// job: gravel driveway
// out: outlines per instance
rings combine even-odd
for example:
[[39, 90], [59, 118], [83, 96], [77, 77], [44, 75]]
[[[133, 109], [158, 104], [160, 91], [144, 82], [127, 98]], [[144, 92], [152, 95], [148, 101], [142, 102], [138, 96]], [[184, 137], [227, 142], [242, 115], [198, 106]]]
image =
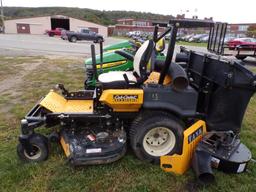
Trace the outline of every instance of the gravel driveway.
[[[86, 56], [90, 55], [90, 45], [94, 42], [86, 41], [81, 41], [76, 43], [72, 43], [63, 40], [59, 37], [49, 37], [45, 35], [30, 35], [4, 34], [0, 34], [0, 55], [11, 55], [15, 54], [28, 55], [45, 55], [49, 54], [58, 55], [63, 55], [67, 56], [67, 54], [71, 55], [75, 55]], [[108, 45], [122, 41], [122, 39], [112, 38], [109, 37], [105, 39], [104, 45]]]

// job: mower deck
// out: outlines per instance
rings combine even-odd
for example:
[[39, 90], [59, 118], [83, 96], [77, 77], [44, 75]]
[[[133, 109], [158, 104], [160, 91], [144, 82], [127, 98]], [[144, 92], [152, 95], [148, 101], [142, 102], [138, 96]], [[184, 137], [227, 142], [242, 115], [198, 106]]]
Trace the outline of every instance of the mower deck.
[[92, 134], [89, 130], [85, 130], [77, 132], [70, 130], [61, 130], [61, 139], [60, 141], [63, 149], [71, 164], [76, 166], [81, 165], [103, 164], [110, 163], [116, 161], [121, 158], [125, 154], [126, 150], [126, 136], [124, 132], [120, 130], [115, 132], [109, 131], [99, 132], [96, 134]]

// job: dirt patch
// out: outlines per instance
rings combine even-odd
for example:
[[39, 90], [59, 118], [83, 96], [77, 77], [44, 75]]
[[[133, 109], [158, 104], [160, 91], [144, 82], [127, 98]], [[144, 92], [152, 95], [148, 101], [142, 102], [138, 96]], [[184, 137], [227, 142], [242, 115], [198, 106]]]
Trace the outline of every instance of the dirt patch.
[[0, 95], [11, 89], [16, 86], [19, 86], [23, 81], [24, 76], [28, 75], [30, 72], [34, 70], [42, 64], [43, 64], [43, 60], [39, 60], [35, 63], [25, 63], [21, 65], [22, 67], [22, 68], [17, 74], [10, 76], [1, 82], [0, 87]]
[[[66, 57], [67, 59], [72, 60], [81, 60], [82, 61], [86, 58], [90, 57], [90, 55], [89, 54], [85, 54], [85, 56], [73, 56], [73, 55]], [[61, 59], [65, 58], [65, 57], [58, 55], [48, 55], [44, 57], [47, 59], [53, 60], [56, 59]]]

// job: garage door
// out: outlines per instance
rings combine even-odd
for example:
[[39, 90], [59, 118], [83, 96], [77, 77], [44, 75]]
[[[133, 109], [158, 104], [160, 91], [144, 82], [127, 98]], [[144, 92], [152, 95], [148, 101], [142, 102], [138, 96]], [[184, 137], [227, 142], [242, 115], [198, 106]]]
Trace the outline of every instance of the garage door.
[[17, 33], [22, 34], [30, 34], [30, 25], [28, 24], [17, 24]]

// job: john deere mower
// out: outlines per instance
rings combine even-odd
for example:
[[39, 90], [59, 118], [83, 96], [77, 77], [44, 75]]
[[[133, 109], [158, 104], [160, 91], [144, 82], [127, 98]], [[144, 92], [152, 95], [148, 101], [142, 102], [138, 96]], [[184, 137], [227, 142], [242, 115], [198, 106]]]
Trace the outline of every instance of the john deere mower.
[[118, 43], [112, 44], [104, 47], [103, 50], [105, 52], [118, 50], [123, 49], [137, 49], [142, 45], [144, 41], [139, 41], [136, 39], [132, 39], [134, 40], [125, 40]]
[[[47, 159], [49, 154], [48, 144], [51, 139], [59, 141], [69, 162], [73, 165], [81, 165], [111, 163], [124, 156], [128, 145], [127, 140], [135, 155], [141, 160], [153, 163], [160, 163], [163, 170], [183, 173], [191, 164], [192, 158], [195, 172], [202, 178], [207, 178], [211, 175], [210, 162], [219, 162], [217, 167], [225, 171], [243, 172], [251, 157], [249, 149], [240, 142], [239, 135], [242, 121], [248, 102], [255, 91], [256, 78], [251, 71], [235, 61], [226, 60], [221, 57], [206, 53], [200, 53], [182, 48], [180, 53], [176, 55], [176, 64], [172, 61], [178, 28], [215, 27], [213, 22], [194, 20], [170, 20], [166, 31], [156, 39], [159, 40], [170, 32], [171, 36], [165, 62], [159, 73], [155, 71], [154, 62], [150, 70], [147, 66], [155, 46], [154, 41], [150, 40], [143, 43], [134, 56], [133, 71], [112, 71], [96, 76], [96, 85], [94, 89], [71, 92], [65, 89], [60, 83], [36, 104], [21, 122], [21, 132], [17, 149], [20, 159], [30, 162], [39, 162]], [[42, 126], [52, 129], [52, 133], [47, 136], [37, 133], [37, 128]], [[97, 74], [97, 67], [94, 44], [92, 46], [92, 59], [94, 74]], [[177, 63], [185, 63], [185, 69]]]
[[[93, 69], [92, 58], [86, 59], [85, 64], [86, 72], [85, 89], [93, 89], [95, 88], [96, 80], [96, 75], [100, 75], [100, 74], [112, 71], [132, 71], [133, 69], [133, 64], [134, 56], [139, 47], [140, 47], [142, 43], [143, 42], [134, 40], [135, 41], [130, 41], [126, 40], [112, 45], [107, 46], [103, 48], [103, 42], [100, 42], [100, 54], [96, 55], [97, 73], [97, 74], [94, 73]], [[163, 65], [164, 59], [165, 61], [165, 56], [163, 52], [165, 48], [165, 42], [164, 38], [160, 39], [159, 39], [155, 46], [155, 50], [156, 54], [152, 54], [157, 58], [152, 58], [152, 60], [156, 61], [157, 66], [158, 65]]]

